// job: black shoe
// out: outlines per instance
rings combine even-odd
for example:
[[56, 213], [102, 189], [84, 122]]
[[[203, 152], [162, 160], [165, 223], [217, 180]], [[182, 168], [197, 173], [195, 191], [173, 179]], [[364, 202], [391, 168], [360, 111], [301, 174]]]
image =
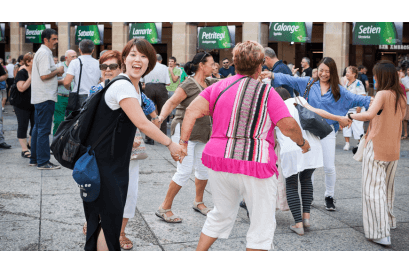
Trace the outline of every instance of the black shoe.
[[335, 204], [334, 206], [335, 200], [334, 201], [333, 197], [329, 196], [327, 197], [325, 197], [325, 206], [326, 210], [333, 211], [337, 210], [336, 209]]
[[245, 209], [247, 209], [246, 203], [243, 201], [241, 201], [239, 205], [241, 205], [239, 206]]
[[41, 170], [50, 170], [59, 169], [62, 167], [58, 165], [54, 165], [53, 163], [49, 162], [41, 166], [38, 166], [38, 169]]
[[53, 153], [51, 149], [50, 150], [50, 155], [53, 155]]
[[6, 149], [10, 149], [12, 146], [7, 144], [7, 143], [4, 142], [0, 144], [0, 148]]
[[149, 140], [145, 140], [145, 144], [152, 145], [154, 145], [154, 140], [150, 139]]

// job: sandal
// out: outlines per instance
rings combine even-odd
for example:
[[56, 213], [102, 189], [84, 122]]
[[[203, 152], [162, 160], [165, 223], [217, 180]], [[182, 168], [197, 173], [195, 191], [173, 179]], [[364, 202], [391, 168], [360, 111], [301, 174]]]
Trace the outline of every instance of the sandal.
[[[170, 211], [172, 210], [170, 209], [163, 209], [161, 205], [155, 213], [155, 215], [164, 220], [165, 222], [170, 223], [181, 223], [182, 221], [182, 220], [179, 216], [173, 215], [169, 217], [165, 214]], [[175, 220], [175, 219], [179, 219], [180, 220]]]
[[195, 202], [194, 200], [193, 205], [193, 207], [192, 207], [195, 211], [199, 212], [205, 216], [207, 216], [208, 212], [212, 209], [207, 208], [207, 207], [203, 209], [199, 209], [198, 206], [198, 205], [203, 204], [205, 203], [201, 202]]
[[27, 148], [31, 150], [31, 148], [30, 144], [27, 143]]
[[83, 227], [83, 231], [82, 229], [84, 235], [88, 234], [87, 233], [87, 222], [85, 222]]
[[[125, 232], [121, 232], [120, 235], [120, 240], [119, 238], [120, 246], [121, 248], [125, 250], [131, 250], [133, 248], [133, 244], [132, 241], [129, 240], [125, 235], [126, 235]], [[125, 245], [130, 245], [130, 247], [126, 248], [125, 249]], [[121, 240], [121, 237], [125, 238]]]
[[30, 151], [26, 150], [28, 151], [23, 151], [21, 152], [21, 156], [24, 158], [30, 158], [31, 156], [31, 155]]
[[407, 134], [406, 136], [402, 136], [401, 139], [402, 140], [407, 139], [408, 138]]

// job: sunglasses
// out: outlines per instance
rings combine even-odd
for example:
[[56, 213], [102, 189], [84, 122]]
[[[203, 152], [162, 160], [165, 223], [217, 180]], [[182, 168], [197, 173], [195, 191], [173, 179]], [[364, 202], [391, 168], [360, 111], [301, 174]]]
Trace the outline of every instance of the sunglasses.
[[228, 64], [228, 62], [223, 62], [223, 64]]
[[203, 52], [205, 53], [200, 60], [199, 63], [203, 61], [206, 56], [208, 56], [212, 55], [207, 52]]
[[108, 66], [110, 70], [116, 70], [119, 66], [118, 64], [114, 63], [109, 65], [105, 64], [100, 64], [100, 70], [104, 70], [103, 71], [107, 70]]

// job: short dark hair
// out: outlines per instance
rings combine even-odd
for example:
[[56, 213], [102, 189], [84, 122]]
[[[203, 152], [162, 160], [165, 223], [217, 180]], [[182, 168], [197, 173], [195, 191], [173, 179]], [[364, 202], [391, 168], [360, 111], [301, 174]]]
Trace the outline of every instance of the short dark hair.
[[362, 71], [360, 70], [365, 69], [367, 68], [363, 65], [359, 65], [358, 67], [358, 71]]
[[60, 61], [63, 62], [65, 61], [65, 56], [63, 54], [60, 58]]
[[176, 62], [176, 58], [172, 56], [172, 57], [169, 58], [169, 60], [174, 60], [175, 64]]
[[284, 101], [290, 98], [291, 98], [291, 94], [288, 91], [288, 90], [283, 87], [278, 87], [276, 88], [275, 89], [275, 90], [281, 97]]
[[25, 55], [20, 55], [17, 60], [18, 64], [19, 63], [23, 60], [24, 56]]
[[91, 54], [95, 46], [93, 42], [92, 41], [88, 39], [84, 39], [79, 43], [79, 47], [82, 53], [89, 54]]
[[[147, 40], [138, 38], [133, 38], [135, 39], [130, 40], [125, 46], [121, 54], [123, 64], [124, 63], [125, 64], [125, 60], [129, 54], [132, 48], [135, 46], [138, 51], [139, 52], [146, 55], [149, 61], [148, 67], [144, 74], [141, 76], [143, 77], [151, 72], [157, 63], [156, 52], [154, 48]], [[127, 65], [123, 65], [123, 72], [126, 72], [126, 66]]]
[[228, 58], [224, 58], [222, 61], [222, 62], [226, 60], [230, 61], [229, 60]]
[[47, 29], [43, 30], [43, 31], [41, 35], [41, 40], [44, 45], [44, 39], [48, 39], [48, 40], [50, 39], [52, 35], [58, 35], [57, 31], [53, 29]]

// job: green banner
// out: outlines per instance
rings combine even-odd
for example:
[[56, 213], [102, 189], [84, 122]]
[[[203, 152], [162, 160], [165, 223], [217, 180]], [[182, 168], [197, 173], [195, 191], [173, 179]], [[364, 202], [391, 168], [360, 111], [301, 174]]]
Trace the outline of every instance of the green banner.
[[198, 48], [207, 50], [208, 49], [223, 49], [230, 48], [234, 47], [235, 43], [235, 26], [219, 26], [215, 27], [198, 27]]
[[312, 22], [271, 22], [269, 32], [269, 41], [278, 42], [294, 42], [304, 43], [311, 42]]
[[41, 35], [43, 31], [47, 28], [51, 28], [43, 24], [41, 25], [26, 25], [25, 28], [25, 43], [36, 43], [40, 44], [42, 43], [41, 39]]
[[393, 45], [402, 44], [403, 22], [353, 22], [353, 45]]
[[132, 23], [130, 24], [129, 25], [129, 40], [135, 38], [141, 38], [145, 39], [152, 44], [156, 44], [161, 43], [162, 25], [162, 23]]
[[92, 40], [95, 45], [102, 45], [103, 43], [103, 36], [104, 30], [103, 25], [89, 25], [85, 26], [76, 26], [75, 37], [75, 43], [78, 44], [83, 40], [86, 39]]

